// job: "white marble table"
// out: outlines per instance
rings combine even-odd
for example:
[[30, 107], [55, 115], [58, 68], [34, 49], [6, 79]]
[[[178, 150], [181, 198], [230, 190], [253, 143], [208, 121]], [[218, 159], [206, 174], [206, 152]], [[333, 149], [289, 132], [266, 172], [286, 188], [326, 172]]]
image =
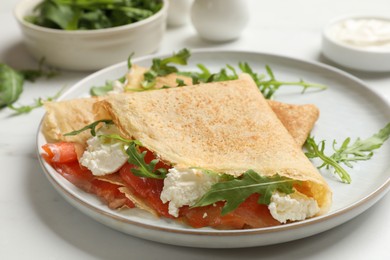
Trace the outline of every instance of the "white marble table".
[[[67, 203], [53, 188], [43, 174], [38, 162], [35, 147], [35, 137], [40, 118], [44, 113], [42, 109], [38, 109], [26, 115], [12, 116], [11, 110], [3, 109], [0, 114], [0, 259], [215, 259], [390, 259], [389, 243], [390, 239], [390, 195], [387, 195], [375, 205], [361, 215], [338, 227], [315, 236], [288, 243], [256, 248], [222, 250], [187, 248], [166, 245], [147, 241], [132, 237], [113, 230], [94, 221]], [[388, 14], [390, 4], [388, 0], [346, 0], [342, 1], [330, 0], [297, 0], [293, 1], [277, 0], [272, 1], [248, 0], [251, 7], [251, 20], [241, 38], [236, 41], [220, 44], [206, 42], [199, 39], [190, 24], [177, 28], [169, 28], [158, 53], [169, 53], [184, 47], [195, 49], [206, 48], [260, 51], [280, 54], [304, 59], [328, 63], [320, 54], [321, 42], [321, 29], [326, 22], [336, 16], [351, 13]], [[33, 67], [37, 64], [29, 55], [22, 43], [19, 29], [12, 15], [12, 9], [17, 0], [2, 0], [0, 4], [0, 61], [19, 68]], [[54, 80], [43, 79], [33, 84], [28, 83], [19, 101], [22, 104], [30, 104], [34, 98], [51, 96], [62, 87], [72, 85], [88, 73], [64, 72]], [[390, 101], [390, 73], [365, 73], [346, 70], [365, 81], [370, 88]]]

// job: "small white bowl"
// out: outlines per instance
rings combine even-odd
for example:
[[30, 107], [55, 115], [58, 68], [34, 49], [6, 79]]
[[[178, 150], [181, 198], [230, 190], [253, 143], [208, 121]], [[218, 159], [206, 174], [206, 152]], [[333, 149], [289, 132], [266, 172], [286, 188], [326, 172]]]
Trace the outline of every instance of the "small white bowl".
[[14, 15], [20, 26], [26, 46], [30, 53], [38, 60], [45, 58], [46, 63], [62, 69], [81, 71], [86, 71], [97, 70], [127, 59], [130, 54], [134, 53], [134, 57], [152, 53], [156, 51], [159, 47], [166, 29], [166, 21], [168, 6], [168, 0], [163, 0], [163, 7], [156, 14], [146, 19], [131, 24], [105, 29], [87, 30], [69, 31], [47, 28], [35, 25], [24, 20], [24, 17], [31, 14], [33, 9], [41, 0], [23, 0], [14, 8]]
[[363, 71], [376, 72], [385, 72], [390, 71], [390, 42], [388, 45], [372, 44], [366, 41], [371, 38], [368, 35], [372, 32], [369, 30], [360, 30], [361, 35], [363, 35], [362, 41], [353, 41], [350, 39], [346, 41], [346, 33], [344, 30], [341, 34], [336, 34], [337, 26], [345, 25], [346, 21], [352, 22], [352, 26], [345, 26], [349, 29], [357, 30], [358, 22], [362, 22], [363, 20], [373, 22], [379, 21], [387, 23], [390, 25], [390, 17], [362, 15], [350, 15], [334, 19], [325, 26], [322, 36], [322, 51], [324, 56], [338, 64], [347, 68]]

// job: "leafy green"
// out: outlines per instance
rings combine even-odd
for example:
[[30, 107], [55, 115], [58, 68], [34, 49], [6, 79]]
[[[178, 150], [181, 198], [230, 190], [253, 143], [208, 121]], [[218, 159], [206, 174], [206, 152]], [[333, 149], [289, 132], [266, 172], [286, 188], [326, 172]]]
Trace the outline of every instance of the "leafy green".
[[127, 153], [129, 157], [128, 162], [138, 167], [136, 168], [132, 168], [131, 170], [133, 174], [140, 177], [153, 178], [162, 179], [166, 177], [167, 171], [165, 168], [160, 168], [156, 169], [156, 166], [159, 161], [158, 159], [153, 159], [149, 164], [145, 162], [145, 156], [147, 152], [147, 151], [140, 152], [138, 147], [136, 143], [131, 143], [127, 149], [126, 148], [126, 153]]
[[44, 102], [52, 101], [57, 99], [60, 95], [61, 94], [63, 89], [59, 90], [54, 96], [49, 97], [45, 99], [44, 99], [40, 97], [34, 101], [34, 104], [30, 105], [25, 105], [17, 107], [12, 104], [8, 105], [8, 108], [15, 111], [16, 113], [16, 115], [25, 114], [30, 112], [35, 109], [43, 106]]
[[278, 191], [287, 194], [293, 193], [293, 185], [296, 181], [277, 175], [270, 177], [263, 177], [254, 171], [252, 170], [248, 170], [243, 174], [241, 178], [237, 178], [235, 179], [217, 183], [212, 186], [211, 189], [198, 200], [193, 207], [197, 207], [210, 205], [219, 201], [225, 201], [225, 204], [222, 210], [221, 214], [224, 215], [234, 210], [251, 195], [255, 193], [261, 194], [257, 203], [269, 205], [273, 191]]
[[153, 88], [156, 82], [156, 77], [165, 76], [172, 73], [178, 72], [178, 68], [169, 64], [187, 65], [187, 62], [190, 56], [190, 52], [188, 49], [184, 48], [177, 53], [173, 53], [173, 55], [165, 58], [164, 59], [156, 58], [152, 60], [152, 65], [148, 71], [144, 73], [144, 80], [142, 83], [142, 87], [146, 90]]
[[[170, 56], [162, 59], [156, 58], [152, 60], [152, 65], [149, 70], [144, 73], [144, 79], [141, 84], [142, 88], [136, 89], [131, 89], [131, 91], [138, 91], [153, 90], [156, 83], [156, 78], [160, 76], [164, 76], [179, 71], [176, 67], [169, 64], [187, 65], [187, 61], [190, 56], [190, 53], [188, 49], [181, 49], [178, 53], [174, 53]], [[113, 90], [114, 81], [107, 81], [104, 86], [94, 87], [90, 88], [90, 92], [92, 96], [100, 96], [104, 95]], [[128, 69], [130, 70], [132, 65], [131, 60], [132, 54], [128, 58]], [[127, 78], [124, 76], [117, 80], [123, 84]], [[178, 86], [183, 86], [184, 84], [183, 80], [177, 79]], [[173, 87], [171, 86], [165, 86], [168, 87]]]
[[[102, 134], [97, 137], [107, 140], [117, 140], [123, 143], [128, 146], [125, 151], [128, 156], [128, 162], [136, 166], [136, 168], [132, 168], [131, 170], [134, 175], [141, 177], [162, 179], [166, 177], [167, 171], [165, 168], [156, 168], [156, 166], [160, 160], [156, 158], [152, 160], [148, 163], [144, 160], [147, 152], [146, 150], [141, 152], [139, 147], [142, 147], [142, 143], [137, 140], [129, 140], [124, 138], [117, 134]], [[102, 120], [98, 120], [80, 129], [64, 134], [64, 136], [72, 136], [77, 135], [85, 131], [90, 130], [91, 136], [96, 136], [96, 127], [102, 123], [107, 124], [113, 124], [113, 120], [104, 119]]]
[[113, 120], [103, 119], [102, 120], [98, 120], [78, 130], [77, 130], [64, 134], [64, 136], [72, 136], [80, 134], [80, 133], [85, 131], [89, 129], [92, 136], [96, 136], [96, 128], [100, 123], [109, 124], [113, 124]]
[[13, 69], [5, 64], [0, 64], [0, 108], [10, 105], [16, 101], [19, 97], [23, 90], [24, 79], [22, 75], [17, 71]]
[[254, 80], [259, 88], [259, 89], [266, 99], [271, 99], [274, 95], [277, 90], [282, 86], [299, 86], [303, 87], [302, 94], [309, 88], [316, 88], [320, 90], [326, 89], [327, 87], [321, 84], [305, 82], [304, 80], [296, 81], [280, 81], [276, 79], [272, 70], [268, 65], [265, 66], [267, 74], [270, 79], [266, 80], [264, 75], [260, 75], [260, 76], [253, 72], [251, 68], [248, 63], [239, 63], [239, 66], [242, 71], [249, 74]]
[[129, 140], [124, 138], [117, 134], [103, 134], [98, 136], [99, 138], [108, 139], [112, 140], [112, 139], [120, 141], [129, 146], [124, 150], [129, 157], [128, 162], [138, 167], [130, 169], [134, 175], [141, 177], [162, 179], [166, 177], [167, 171], [165, 168], [157, 168], [156, 170], [156, 165], [160, 162], [157, 158], [152, 160], [148, 163], [146, 163], [145, 158], [147, 151], [140, 152], [140, 147], [142, 147], [142, 143], [137, 140]]
[[325, 155], [324, 151], [325, 147], [325, 140], [320, 141], [317, 145], [313, 137], [308, 137], [308, 138], [305, 143], [305, 148], [307, 149], [306, 156], [311, 159], [316, 158], [318, 158], [323, 161], [322, 165], [317, 168], [321, 168], [325, 166], [328, 167], [326, 168], [333, 167], [334, 169], [334, 173], [338, 175], [343, 182], [347, 183], [351, 183], [351, 178], [347, 171], [336, 161], [330, 156]]
[[[198, 64], [197, 66], [200, 71], [181, 71], [176, 67], [170, 64], [186, 65], [191, 54], [189, 50], [184, 48], [177, 53], [173, 53], [173, 55], [162, 59], [156, 58], [152, 60], [152, 65], [149, 70], [144, 73], [144, 79], [141, 84], [142, 88], [135, 89], [131, 89], [131, 91], [140, 91], [153, 90], [156, 83], [156, 78], [165, 76], [169, 74], [174, 73], [192, 78], [192, 84], [225, 81], [238, 79], [239, 75], [234, 67], [228, 64], [219, 71], [215, 73], [211, 73], [209, 69], [204, 64]], [[245, 62], [239, 62], [238, 67], [243, 73], [248, 73], [253, 79], [261, 92], [265, 98], [269, 99], [273, 98], [275, 93], [281, 86], [288, 85], [294, 85], [303, 87], [302, 94], [309, 88], [316, 88], [320, 90], [326, 89], [327, 87], [321, 84], [313, 83], [309, 83], [302, 80], [298, 81], [277, 81], [270, 67], [267, 64], [266, 69], [269, 79], [266, 79], [266, 75], [255, 73], [249, 64]], [[96, 87], [92, 87], [90, 91], [91, 95], [96, 96], [101, 96], [112, 90], [114, 81], [107, 81], [104, 86]], [[163, 86], [163, 88], [167, 88], [185, 86], [184, 80], [176, 79], [177, 86]], [[123, 83], [125, 80], [125, 76], [124, 76], [118, 80]], [[129, 56], [128, 62], [131, 69], [131, 61]]]
[[[44, 63], [44, 59], [41, 59], [38, 66], [38, 69], [34, 70], [32, 69], [18, 70], [14, 69], [9, 66], [5, 64], [0, 63], [0, 108], [7, 106], [11, 109], [15, 110], [19, 114], [27, 113], [36, 108], [42, 106], [44, 100], [40, 98], [35, 101], [34, 105], [28, 106], [23, 106], [18, 108], [12, 105], [19, 97], [22, 92], [23, 92], [24, 82], [26, 80], [33, 82], [38, 78], [43, 76], [50, 77], [57, 75], [57, 72], [52, 70], [44, 70], [43, 67]], [[56, 94], [55, 96], [47, 99], [48, 100], [52, 100], [58, 96]]]
[[389, 123], [377, 133], [366, 139], [362, 140], [358, 137], [354, 143], [352, 143], [349, 137], [344, 140], [339, 148], [336, 148], [337, 141], [333, 141], [333, 146], [334, 153], [328, 157], [324, 152], [325, 148], [325, 141], [323, 140], [317, 144], [312, 136], [308, 138], [305, 144], [305, 148], [307, 149], [306, 156], [309, 158], [319, 158], [324, 162], [317, 168], [321, 168], [325, 167], [327, 169], [333, 168], [335, 174], [337, 174], [344, 183], [351, 183], [351, 178], [347, 171], [340, 165], [341, 163], [351, 168], [354, 166], [350, 163], [371, 159], [374, 154], [373, 150], [379, 149], [390, 136], [390, 123]]
[[[108, 80], [105, 85], [101, 86], [95, 86], [91, 87], [90, 92], [91, 96], [103, 96], [114, 89], [113, 87], [115, 83], [115, 81]], [[127, 63], [128, 70], [130, 70], [132, 66], [131, 58], [135, 54], [133, 53], [128, 56]], [[125, 75], [120, 78], [116, 80], [123, 84], [126, 80], [126, 76]]]
[[[94, 96], [103, 96], [114, 89], [114, 87], [115, 81], [113, 81], [107, 80], [104, 86], [95, 86], [91, 87], [90, 92], [91, 95]], [[120, 82], [120, 83], [124, 83], [125, 81], [126, 80], [124, 76], [116, 80]]]
[[[280, 81], [276, 79], [273, 72], [267, 64], [265, 67], [269, 79], [265, 79], [268, 77], [264, 74], [258, 75], [260, 74], [255, 73], [249, 64], [245, 62], [239, 62], [238, 67], [242, 72], [250, 75], [258, 87], [260, 91], [266, 99], [272, 99], [274, 96], [276, 91], [282, 86], [299, 86], [303, 87], [302, 94], [309, 88], [316, 88], [320, 90], [323, 90], [327, 88], [325, 85], [314, 83], [305, 82], [304, 80], [296, 81]], [[179, 74], [191, 77], [193, 81], [193, 84], [197, 84], [201, 82], [214, 82], [232, 80], [238, 79], [238, 74], [233, 66], [227, 64], [226, 68], [222, 68], [219, 72], [215, 73], [211, 73], [209, 69], [203, 64], [198, 64], [197, 66], [200, 70], [200, 72], [180, 72]]]
[[148, 18], [160, 10], [163, 3], [159, 0], [44, 0], [34, 8], [35, 14], [25, 17], [25, 20], [39, 26], [56, 29], [69, 30], [88, 30], [109, 28], [133, 23]]

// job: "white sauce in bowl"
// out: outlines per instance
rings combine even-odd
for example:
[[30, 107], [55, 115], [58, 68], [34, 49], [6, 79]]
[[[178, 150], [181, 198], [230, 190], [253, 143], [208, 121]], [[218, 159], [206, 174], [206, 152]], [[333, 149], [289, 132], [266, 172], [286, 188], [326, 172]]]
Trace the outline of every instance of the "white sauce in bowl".
[[375, 18], [349, 18], [351, 19], [346, 19], [334, 24], [334, 25], [329, 28], [328, 35], [336, 41], [354, 47], [368, 50], [377, 51], [390, 51], [390, 20], [381, 19]]

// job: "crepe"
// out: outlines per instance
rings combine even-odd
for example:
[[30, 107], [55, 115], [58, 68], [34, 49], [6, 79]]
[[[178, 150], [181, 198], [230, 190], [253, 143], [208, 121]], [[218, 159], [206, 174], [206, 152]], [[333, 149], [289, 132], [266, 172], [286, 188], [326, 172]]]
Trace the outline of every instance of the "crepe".
[[316, 106], [312, 104], [296, 105], [284, 103], [272, 100], [267, 100], [268, 104], [281, 122], [295, 140], [299, 146], [303, 146], [313, 127], [319, 116], [319, 110]]
[[[78, 135], [70, 136], [63, 136], [63, 134], [80, 129], [85, 126], [94, 122], [98, 119], [93, 111], [93, 104], [99, 100], [103, 100], [103, 96], [99, 98], [82, 98], [56, 102], [49, 102], [45, 103], [46, 114], [42, 124], [42, 131], [48, 142], [53, 142], [66, 141], [79, 143], [84, 145], [87, 139], [91, 137], [89, 132], [84, 132]], [[310, 104], [298, 105], [288, 104], [276, 101], [266, 100], [279, 119], [295, 140], [299, 146], [302, 146], [305, 142], [319, 116], [319, 109], [314, 105]]]
[[139, 140], [146, 148], [154, 152], [163, 160], [178, 168], [198, 167], [232, 175], [239, 176], [246, 171], [251, 169], [264, 176], [272, 176], [276, 174], [302, 182], [299, 191], [316, 200], [321, 210], [319, 214], [327, 212], [331, 204], [331, 192], [328, 185], [318, 171], [312, 164], [272, 110], [249, 75], [244, 74], [237, 80], [222, 82], [201, 84], [193, 86], [132, 93], [111, 95], [99, 102], [95, 103], [99, 118], [112, 119], [120, 130], [122, 135], [126, 138]]
[[64, 134], [80, 129], [93, 122], [96, 121], [96, 116], [92, 109], [93, 105], [96, 101], [103, 100], [99, 97], [94, 97], [90, 98], [82, 98], [58, 102], [45, 102], [44, 106], [46, 113], [42, 122], [42, 132], [48, 142], [57, 142], [61, 141], [74, 142], [81, 144], [85, 144], [86, 140], [90, 137], [90, 133], [86, 131], [74, 136], [64, 136]]

